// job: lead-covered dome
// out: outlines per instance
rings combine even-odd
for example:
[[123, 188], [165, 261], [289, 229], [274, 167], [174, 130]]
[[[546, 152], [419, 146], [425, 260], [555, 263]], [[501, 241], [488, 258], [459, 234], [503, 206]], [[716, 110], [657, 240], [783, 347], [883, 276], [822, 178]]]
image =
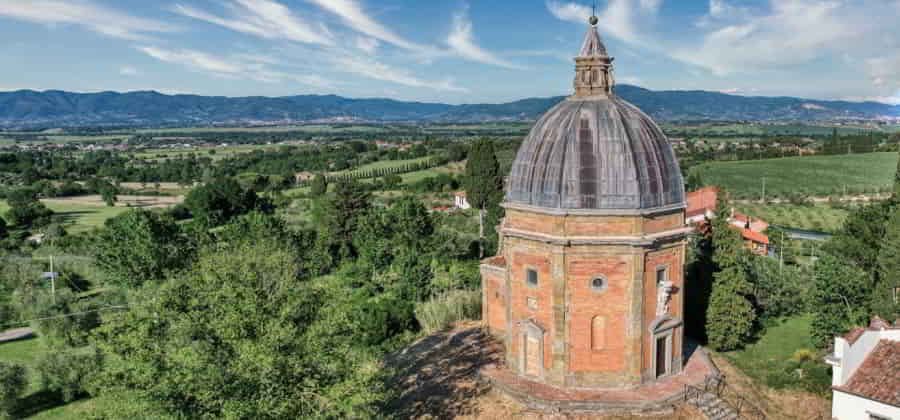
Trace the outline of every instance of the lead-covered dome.
[[509, 178], [506, 203], [554, 209], [611, 210], [646, 210], [684, 207], [684, 187], [678, 163], [665, 135], [652, 119], [633, 105], [615, 95], [611, 61], [595, 27], [591, 26], [576, 61], [575, 94], [555, 106], [538, 120], [517, 152]]

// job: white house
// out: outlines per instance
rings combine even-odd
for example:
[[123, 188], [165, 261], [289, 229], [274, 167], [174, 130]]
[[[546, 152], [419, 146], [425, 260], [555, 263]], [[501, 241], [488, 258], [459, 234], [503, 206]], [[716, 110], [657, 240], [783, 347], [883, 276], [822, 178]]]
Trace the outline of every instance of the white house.
[[466, 193], [463, 191], [454, 193], [454, 203], [455, 207], [463, 210], [471, 208], [471, 207], [466, 197]]
[[825, 359], [833, 368], [832, 391], [833, 389], [832, 418], [839, 420], [900, 420], [900, 321], [893, 325], [875, 316], [867, 328], [856, 328], [842, 337], [835, 337], [834, 352]]

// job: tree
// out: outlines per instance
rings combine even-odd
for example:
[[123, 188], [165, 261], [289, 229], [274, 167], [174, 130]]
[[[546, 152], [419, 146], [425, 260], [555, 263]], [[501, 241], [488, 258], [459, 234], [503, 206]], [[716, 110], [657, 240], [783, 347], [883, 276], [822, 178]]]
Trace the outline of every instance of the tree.
[[715, 348], [721, 350], [732, 350], [740, 347], [752, 334], [756, 317], [756, 309], [754, 305], [753, 286], [748, 276], [749, 266], [749, 253], [744, 247], [739, 231], [733, 228], [727, 220], [730, 208], [726, 193], [720, 192], [721, 198], [716, 210], [716, 216], [711, 223], [713, 255], [712, 260], [715, 266], [706, 319], [706, 333], [709, 343]]
[[266, 199], [258, 196], [256, 192], [251, 189], [245, 189], [235, 180], [231, 178], [217, 178], [211, 182], [194, 188], [188, 194], [184, 202], [197, 222], [205, 226], [211, 227], [220, 225], [239, 215], [255, 210], [267, 213], [273, 210], [270, 202]]
[[467, 199], [471, 205], [479, 210], [479, 238], [480, 244], [479, 257], [484, 258], [484, 234], [485, 216], [488, 208], [499, 205], [502, 199], [503, 185], [503, 180], [492, 142], [486, 139], [480, 139], [473, 144], [468, 156], [466, 168], [465, 187], [467, 195]]
[[7, 200], [9, 207], [6, 217], [10, 223], [20, 228], [40, 227], [50, 223], [53, 212], [38, 200], [36, 192], [30, 189], [19, 189], [8, 193]]
[[311, 183], [310, 195], [317, 197], [324, 195], [327, 191], [327, 180], [323, 174], [316, 174]]
[[334, 193], [325, 201], [322, 225], [324, 229], [320, 234], [328, 247], [332, 256], [337, 260], [356, 256], [356, 251], [353, 245], [353, 238], [360, 220], [367, 212], [371, 205], [371, 194], [365, 186], [354, 180], [342, 180], [336, 183]]
[[6, 222], [1, 216], [0, 219], [0, 240], [6, 239], [8, 235], [8, 230]]
[[873, 312], [885, 319], [891, 320], [900, 318], [900, 205], [896, 205], [891, 212], [891, 217], [886, 221], [885, 236], [880, 246], [877, 263], [877, 280], [875, 284], [873, 296]]
[[691, 191], [696, 190], [705, 186], [705, 184], [700, 173], [700, 171], [695, 169], [688, 172], [688, 175], [686, 181], [686, 190]]
[[321, 287], [299, 281], [297, 277], [300, 268], [293, 248], [277, 240], [263, 239], [252, 243], [243, 242], [204, 251], [193, 269], [174, 278], [149, 295], [136, 297], [128, 313], [108, 320], [99, 329], [96, 342], [104, 357], [104, 368], [96, 383], [100, 394], [136, 392], [147, 397], [170, 413], [187, 418], [243, 418], [266, 419], [299, 418], [377, 418], [377, 408], [384, 398], [382, 370], [376, 355], [357, 344], [360, 331], [355, 329], [354, 322], [369, 322], [368, 314], [356, 307], [344, 307], [339, 311], [323, 312], [330, 307]]
[[26, 370], [23, 366], [7, 362], [0, 361], [0, 417], [10, 416], [15, 409], [17, 404], [18, 398], [25, 390], [28, 384], [26, 374]]
[[106, 221], [105, 228], [99, 232], [95, 247], [95, 253], [98, 265], [111, 274], [122, 284], [134, 286], [147, 281], [161, 279], [167, 271], [185, 267], [190, 261], [190, 250], [186, 248], [178, 226], [170, 217], [141, 209], [133, 209]]
[[105, 204], [110, 207], [113, 207], [117, 201], [117, 191], [112, 188], [105, 188], [100, 191], [101, 197]]
[[51, 351], [44, 354], [38, 359], [36, 369], [39, 376], [42, 389], [58, 393], [62, 396], [64, 401], [68, 402], [85, 393], [90, 377], [98, 371], [102, 361], [99, 354], [93, 349], [67, 349]]
[[733, 350], [741, 347], [752, 334], [756, 317], [755, 309], [747, 297], [751, 292], [751, 286], [746, 274], [740, 266], [732, 266], [715, 273], [713, 286], [707, 316], [707, 334], [710, 345], [714, 348], [721, 351]]
[[813, 329], [812, 334], [818, 345], [824, 347], [837, 335], [844, 333], [852, 327], [866, 322], [869, 316], [869, 301], [870, 296], [868, 275], [858, 267], [848, 264], [835, 256], [825, 253], [820, 258], [815, 265], [814, 283], [812, 294]]
[[885, 226], [892, 207], [890, 201], [874, 203], [863, 206], [849, 214], [843, 226], [823, 247], [825, 251], [841, 258], [868, 273], [874, 278], [880, 246], [885, 236]]

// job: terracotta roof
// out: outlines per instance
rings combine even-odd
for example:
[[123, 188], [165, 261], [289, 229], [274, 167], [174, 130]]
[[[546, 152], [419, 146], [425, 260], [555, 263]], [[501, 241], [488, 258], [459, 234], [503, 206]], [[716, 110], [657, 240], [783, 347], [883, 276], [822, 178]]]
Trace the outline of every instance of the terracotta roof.
[[900, 341], [881, 340], [878, 344], [869, 354], [847, 383], [835, 389], [857, 395], [880, 402], [900, 407]]
[[757, 243], [762, 243], [768, 245], [769, 243], [769, 239], [767, 235], [754, 231], [750, 229], [741, 229], [741, 233], [743, 238], [747, 240], [750, 240]]
[[710, 186], [686, 193], [687, 206], [686, 213], [689, 216], [705, 213], [707, 210], [711, 211], [715, 210], [717, 203], [718, 187]]

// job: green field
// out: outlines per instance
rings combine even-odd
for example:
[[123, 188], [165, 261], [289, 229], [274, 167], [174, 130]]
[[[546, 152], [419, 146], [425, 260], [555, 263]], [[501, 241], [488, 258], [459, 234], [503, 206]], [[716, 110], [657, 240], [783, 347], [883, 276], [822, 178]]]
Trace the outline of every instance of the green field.
[[[72, 203], [65, 203], [53, 202], [45, 205], [55, 212], [54, 218], [60, 221], [69, 233], [76, 233], [88, 231], [96, 227], [100, 227], [108, 219], [129, 210], [129, 207], [117, 207], [100, 206]], [[5, 200], [0, 200], [0, 214], [5, 214], [9, 207]]]
[[331, 175], [336, 175], [353, 174], [365, 172], [373, 170], [400, 167], [411, 164], [417, 164], [427, 162], [433, 158], [429, 156], [424, 157], [404, 160], [382, 160], [363, 165], [353, 169], [328, 173]]
[[46, 351], [41, 345], [39, 339], [33, 339], [22, 340], [0, 344], [0, 360], [25, 366], [28, 371], [30, 385], [20, 401], [20, 411], [15, 418], [25, 418], [47, 420], [71, 420], [85, 418], [91, 403], [90, 399], [80, 400], [65, 404], [57, 397], [46, 392], [41, 392], [35, 368], [39, 354]]
[[763, 204], [754, 203], [750, 204], [735, 204], [735, 208], [739, 211], [752, 216], [761, 218], [771, 224], [801, 229], [833, 233], [840, 229], [846, 219], [849, 212], [845, 209], [832, 207], [824, 204], [808, 205], [797, 205], [785, 203], [777, 204]]
[[794, 157], [746, 161], [724, 162], [712, 162], [696, 166], [690, 170], [699, 173], [706, 184], [724, 187], [736, 198], [757, 199], [761, 197], [763, 180], [765, 180], [766, 198], [787, 197], [797, 194], [824, 196], [835, 194], [858, 194], [885, 191], [891, 186], [897, 163], [897, 154], [891, 152], [862, 154]]

